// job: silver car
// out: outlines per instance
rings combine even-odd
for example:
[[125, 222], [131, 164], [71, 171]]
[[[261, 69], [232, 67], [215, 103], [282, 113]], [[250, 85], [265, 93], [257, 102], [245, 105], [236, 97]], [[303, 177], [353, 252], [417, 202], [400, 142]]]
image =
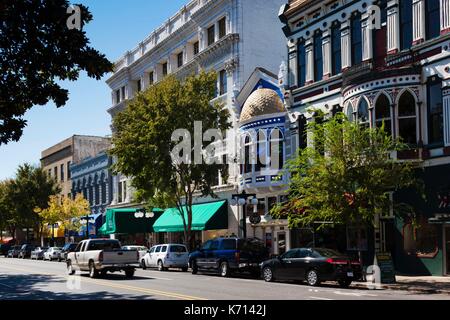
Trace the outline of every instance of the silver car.
[[31, 253], [31, 257], [29, 258], [39, 260], [44, 259], [44, 254], [48, 249], [48, 247], [36, 247]]
[[43, 260], [47, 260], [51, 261], [59, 259], [62, 248], [58, 247], [50, 247], [45, 253], [44, 251]]

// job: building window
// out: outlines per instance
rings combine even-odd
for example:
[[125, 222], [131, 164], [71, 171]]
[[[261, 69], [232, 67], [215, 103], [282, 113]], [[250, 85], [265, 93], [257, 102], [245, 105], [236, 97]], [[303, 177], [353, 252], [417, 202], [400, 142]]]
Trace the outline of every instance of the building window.
[[123, 182], [123, 200], [126, 201], [127, 197], [127, 181], [123, 181], [122, 184]]
[[358, 105], [357, 112], [357, 120], [360, 124], [360, 125], [364, 127], [368, 127], [370, 126], [369, 121], [369, 107], [367, 101], [364, 97], [361, 97]]
[[362, 34], [361, 15], [362, 14], [358, 13], [354, 15], [353, 16], [351, 20], [351, 57], [352, 65], [356, 65], [361, 63], [362, 61]]
[[412, 46], [413, 38], [413, 28], [412, 5], [412, 0], [399, 0], [400, 10], [400, 49], [403, 50], [408, 49]]
[[125, 100], [125, 87], [124, 85], [121, 89], [121, 101]]
[[270, 158], [271, 168], [280, 170], [283, 168], [284, 164], [284, 138], [282, 133], [280, 129], [273, 129], [270, 135]]
[[227, 77], [226, 70], [221, 70], [219, 74], [219, 94], [222, 95], [227, 93]]
[[123, 201], [122, 194], [123, 196], [123, 189], [122, 182], [119, 182], [118, 187], [118, 203], [122, 203]]
[[149, 73], [149, 83], [150, 85], [154, 84], [154, 73], [153, 71]]
[[332, 26], [331, 30], [331, 34], [332, 56], [332, 75], [336, 75], [340, 73], [341, 73], [341, 31], [340, 29], [341, 27], [339, 23], [337, 23]]
[[194, 55], [197, 55], [199, 52], [199, 41], [198, 41], [194, 43], [193, 46], [193, 51]]
[[427, 257], [432, 258], [436, 256], [438, 252], [438, 234], [436, 226], [423, 219], [420, 224], [420, 227], [416, 228], [410, 223], [404, 225], [403, 230], [403, 241], [404, 251], [409, 255], [427, 258]]
[[61, 164], [60, 167], [60, 178], [61, 182], [64, 182], [65, 178], [64, 164]]
[[382, 94], [378, 98], [375, 105], [375, 125], [377, 128], [381, 128], [384, 122], [384, 129], [390, 136], [391, 134], [391, 119], [390, 104], [389, 100], [386, 95]]
[[51, 177], [51, 169], [48, 169], [48, 176]]
[[215, 26], [213, 25], [207, 29], [207, 42], [208, 46], [212, 45], [215, 41]]
[[162, 72], [163, 76], [166, 76], [168, 73], [168, 63], [166, 62], [162, 64]]
[[102, 204], [106, 204], [107, 203], [106, 194], [107, 183], [103, 183], [102, 186], [101, 192], [102, 196], [101, 199], [102, 197]]
[[352, 107], [351, 103], [348, 103], [346, 110], [346, 115], [348, 120], [350, 121], [354, 121], [353, 107]]
[[183, 63], [183, 52], [179, 52], [181, 53], [178, 53], [177, 58], [177, 66], [178, 68], [182, 67]]
[[262, 167], [266, 166], [267, 162], [266, 151], [267, 139], [266, 134], [263, 130], [259, 130], [258, 132], [257, 153], [257, 159], [255, 167], [255, 172], [260, 172]]
[[319, 81], [323, 79], [323, 65], [322, 44], [322, 32], [316, 32], [314, 36], [314, 79], [315, 81]]
[[307, 148], [307, 121], [305, 116], [303, 115], [301, 115], [298, 120], [298, 124], [299, 140], [299, 148], [302, 150]]
[[115, 91], [116, 97], [116, 101], [115, 99], [116, 104], [120, 103], [121, 101], [120, 89], [119, 89]]
[[438, 0], [427, 0], [426, 2], [425, 0], [426, 12], [426, 35], [427, 39], [432, 39], [438, 37], [440, 34], [440, 1]]
[[442, 86], [442, 80], [437, 77], [432, 77], [427, 84], [427, 95], [428, 117], [428, 144], [442, 144], [444, 139], [443, 132], [443, 109]]
[[415, 100], [413, 96], [410, 92], [406, 92], [402, 94], [399, 100], [398, 107], [398, 124], [399, 136], [404, 139], [402, 140], [406, 143], [413, 145], [417, 143], [416, 113], [416, 105]]
[[98, 181], [97, 179], [94, 189], [95, 187], [95, 205], [99, 205], [100, 203], [100, 186], [98, 182]]
[[246, 135], [244, 139], [244, 164], [241, 171], [243, 174], [252, 173], [251, 153], [252, 145], [252, 141], [250, 136], [248, 135]]
[[306, 57], [305, 46], [304, 41], [299, 41], [298, 48], [298, 54], [297, 52], [298, 58], [298, 87], [301, 87], [305, 85], [306, 79]]
[[70, 168], [71, 164], [71, 161], [68, 161], [67, 164], [67, 178], [70, 179], [71, 179], [71, 172]]
[[388, 0], [379, 0], [377, 4], [380, 9], [381, 13], [381, 23], [382, 25], [387, 23], [387, 8]]
[[225, 17], [218, 21], [220, 22], [218, 22], [219, 28], [219, 37], [220, 39], [224, 37], [225, 37], [226, 33], [226, 19]]
[[57, 182], [58, 179], [58, 167], [54, 167], [54, 177]]

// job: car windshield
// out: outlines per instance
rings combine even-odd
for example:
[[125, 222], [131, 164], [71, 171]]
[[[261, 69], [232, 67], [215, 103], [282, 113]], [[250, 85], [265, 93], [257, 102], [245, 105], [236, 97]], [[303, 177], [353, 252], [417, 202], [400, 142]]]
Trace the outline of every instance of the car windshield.
[[170, 246], [170, 248], [169, 252], [182, 253], [183, 253], [187, 252], [186, 247], [179, 245], [172, 245], [174, 246]]
[[89, 246], [88, 249], [89, 251], [102, 250], [106, 252], [109, 251], [120, 250], [121, 248], [120, 244], [118, 241], [110, 240], [106, 240], [102, 241], [93, 241], [89, 242]]
[[343, 256], [345, 255], [337, 251], [330, 249], [321, 248], [319, 249], [314, 249], [314, 251], [318, 253], [320, 256], [329, 258], [330, 257]]

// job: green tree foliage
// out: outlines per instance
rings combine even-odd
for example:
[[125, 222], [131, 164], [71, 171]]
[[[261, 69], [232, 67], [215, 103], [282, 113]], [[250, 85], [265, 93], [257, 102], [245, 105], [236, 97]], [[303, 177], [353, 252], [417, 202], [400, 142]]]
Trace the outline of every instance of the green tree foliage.
[[14, 236], [16, 227], [18, 222], [14, 214], [14, 206], [11, 200], [11, 190], [12, 180], [6, 180], [4, 181], [0, 181], [0, 236], [2, 231], [7, 230]]
[[49, 176], [42, 168], [33, 166], [28, 164], [25, 164], [18, 167], [15, 179], [12, 182], [10, 186], [10, 191], [9, 200], [12, 204], [14, 209], [13, 212], [14, 218], [18, 226], [36, 228], [37, 231], [41, 223], [39, 215], [35, 212], [35, 208], [47, 208], [50, 197], [59, 193], [60, 189], [55, 180]]
[[[406, 145], [392, 138], [383, 127], [371, 129], [354, 122], [349, 122], [344, 114], [339, 114], [323, 123], [312, 122], [308, 127], [308, 136], [312, 142], [310, 146], [300, 152], [298, 156], [286, 165], [291, 175], [288, 200], [285, 204], [275, 207], [272, 212], [275, 217], [288, 217], [290, 226], [294, 227], [311, 225], [316, 221], [325, 221], [348, 224], [355, 223], [373, 223], [375, 215], [389, 212], [390, 208], [394, 205], [391, 200], [390, 193], [397, 190], [410, 187], [419, 189], [423, 186], [420, 181], [416, 179], [414, 173], [417, 163], [394, 160], [394, 152], [408, 149]], [[412, 208], [402, 204], [395, 204], [394, 211], [397, 215], [410, 214], [414, 215]]]
[[[0, 145], [19, 140], [26, 123], [23, 117], [26, 111], [36, 105], [44, 105], [52, 99], [58, 108], [66, 104], [68, 97], [68, 91], [60, 87], [58, 81], [68, 80], [73, 81], [77, 80], [81, 71], [85, 71], [88, 76], [98, 80], [106, 73], [112, 71], [113, 65], [100, 53], [89, 45], [89, 41], [84, 31], [75, 28], [69, 29], [67, 23], [71, 14], [66, 12], [70, 4], [68, 0], [42, 0], [38, 1], [22, 0], [0, 0]], [[81, 13], [81, 27], [91, 21], [93, 17], [85, 6], [79, 5]]]
[[[171, 152], [178, 143], [171, 140], [173, 132], [178, 129], [188, 129], [194, 138], [194, 121], [200, 121], [204, 130], [215, 128], [223, 131], [231, 127], [228, 121], [229, 115], [221, 103], [212, 104], [211, 100], [215, 97], [217, 78], [216, 72], [202, 72], [196, 76], [191, 76], [182, 82], [170, 76], [140, 94], [127, 106], [126, 110], [116, 116], [113, 124], [116, 130], [113, 140], [113, 147], [111, 154], [116, 157], [115, 170], [133, 178], [133, 184], [136, 189], [140, 199], [145, 199], [153, 206], [165, 207], [176, 206], [181, 213], [182, 205], [186, 202], [187, 220], [182, 216], [185, 228], [185, 239], [187, 246], [191, 245], [192, 208], [193, 194], [198, 193], [204, 196], [215, 196], [212, 186], [220, 170], [225, 176], [226, 164], [211, 164], [177, 163], [172, 161]], [[203, 142], [203, 147], [212, 142]]]

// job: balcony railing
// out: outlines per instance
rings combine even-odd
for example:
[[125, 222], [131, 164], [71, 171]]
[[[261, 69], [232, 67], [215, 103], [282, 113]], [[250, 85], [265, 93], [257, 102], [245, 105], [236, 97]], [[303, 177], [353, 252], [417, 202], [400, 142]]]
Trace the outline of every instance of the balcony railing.
[[359, 64], [355, 65], [354, 65], [345, 70], [342, 75], [343, 79], [343, 86], [345, 86], [349, 85], [353, 83], [358, 83], [366, 77], [371, 75], [370, 74], [373, 69], [373, 65], [372, 61], [365, 61]]

